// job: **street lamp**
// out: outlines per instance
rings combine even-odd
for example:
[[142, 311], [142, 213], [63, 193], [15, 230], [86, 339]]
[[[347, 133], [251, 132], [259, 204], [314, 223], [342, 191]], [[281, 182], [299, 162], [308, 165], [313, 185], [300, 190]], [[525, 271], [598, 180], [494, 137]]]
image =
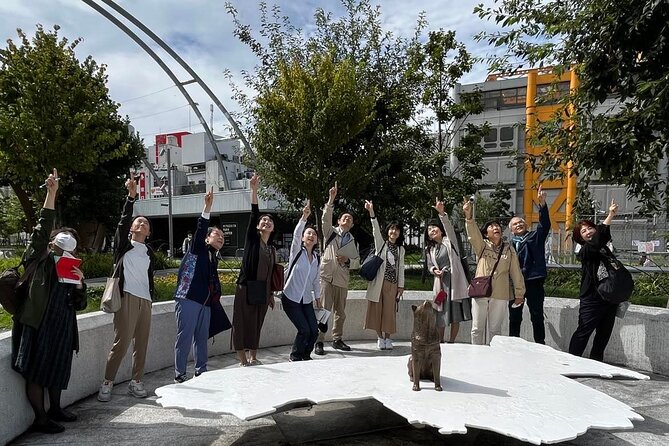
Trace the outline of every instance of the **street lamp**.
[[167, 177], [167, 187], [166, 187], [168, 199], [168, 258], [171, 258], [173, 255], [173, 225], [172, 202], [172, 188], [173, 180], [171, 160], [171, 148], [169, 144], [165, 144], [160, 152], [161, 157], [166, 153], [167, 157], [168, 176]]

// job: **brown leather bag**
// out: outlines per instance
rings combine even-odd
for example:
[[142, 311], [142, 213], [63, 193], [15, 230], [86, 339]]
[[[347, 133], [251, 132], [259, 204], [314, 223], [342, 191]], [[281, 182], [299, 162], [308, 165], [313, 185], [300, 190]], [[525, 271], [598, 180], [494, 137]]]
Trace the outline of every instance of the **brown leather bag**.
[[276, 262], [273, 267], [271, 279], [270, 286], [272, 292], [278, 291], [282, 291], [284, 287], [284, 270], [285, 270], [284, 266]]
[[[473, 298], [490, 297], [492, 293], [492, 285], [494, 273], [497, 267], [504, 249], [504, 244], [502, 244], [497, 260], [490, 275], [476, 277], [472, 279], [468, 289], [468, 296]], [[485, 247], [479, 257], [479, 261], [481, 260]]]

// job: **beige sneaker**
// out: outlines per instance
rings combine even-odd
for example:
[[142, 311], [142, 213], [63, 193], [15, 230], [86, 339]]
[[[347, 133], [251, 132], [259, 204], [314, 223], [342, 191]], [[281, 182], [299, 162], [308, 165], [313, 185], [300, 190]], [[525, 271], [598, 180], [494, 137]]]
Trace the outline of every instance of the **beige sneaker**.
[[148, 396], [148, 392], [146, 390], [142, 381], [131, 380], [128, 386], [128, 393], [133, 396], [137, 398], [145, 398]]
[[105, 380], [100, 387], [97, 398], [99, 402], [109, 402], [111, 399], [112, 394], [113, 382]]

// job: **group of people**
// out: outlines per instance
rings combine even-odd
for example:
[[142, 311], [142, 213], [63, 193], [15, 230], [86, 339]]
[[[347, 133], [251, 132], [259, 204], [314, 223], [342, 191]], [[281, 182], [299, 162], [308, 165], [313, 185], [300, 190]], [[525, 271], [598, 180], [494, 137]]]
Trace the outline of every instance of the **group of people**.
[[[440, 342], [455, 343], [460, 322], [472, 320], [471, 338], [473, 344], [488, 344], [493, 337], [500, 334], [503, 318], [509, 317], [509, 336], [519, 336], [524, 303], [528, 305], [536, 343], [545, 343], [543, 307], [546, 270], [544, 246], [551, 226], [544, 192], [538, 188], [539, 224], [532, 232], [523, 218], [513, 217], [508, 225], [512, 236], [509, 244], [503, 240], [501, 223], [491, 220], [479, 228], [473, 217], [472, 202], [466, 198], [463, 207], [466, 232], [476, 258], [476, 277], [491, 276], [489, 296], [471, 298], [467, 263], [454, 228], [440, 199], [433, 204], [439, 218], [428, 223], [425, 232], [425, 258], [428, 271], [432, 274]], [[174, 298], [176, 326], [174, 380], [177, 384], [187, 380], [187, 357], [193, 351], [195, 377], [207, 371], [207, 339], [232, 327], [231, 342], [242, 368], [261, 364], [257, 356], [261, 331], [268, 308], [275, 308], [271, 283], [277, 260], [272, 240], [275, 225], [271, 215], [259, 213], [258, 200], [259, 175], [250, 178], [251, 212], [234, 298], [232, 323], [220, 304], [221, 286], [218, 274], [218, 253], [224, 244], [223, 230], [209, 223], [214, 198], [213, 189], [207, 192], [194, 235], [189, 238], [179, 270]], [[22, 263], [33, 271], [24, 304], [15, 316], [12, 334], [12, 367], [26, 378], [26, 395], [35, 413], [34, 430], [47, 433], [62, 432], [62, 422], [74, 421], [76, 416], [60, 407], [60, 393], [69, 383], [73, 351], [79, 351], [76, 311], [86, 307], [86, 288], [80, 268], [71, 269], [79, 281], [60, 281], [55, 268], [61, 257], [74, 254], [79, 237], [72, 228], [53, 229], [58, 178], [56, 170], [45, 180], [46, 198]], [[350, 351], [343, 338], [350, 270], [358, 267], [360, 255], [352, 233], [353, 215], [344, 211], [333, 226], [333, 210], [338, 191], [336, 182], [330, 192], [322, 214], [323, 248], [319, 254], [317, 229], [308, 223], [312, 208], [307, 200], [293, 234], [281, 297], [281, 306], [297, 331], [290, 353], [290, 361], [312, 360], [311, 354], [324, 355], [325, 325], [317, 321], [315, 308], [329, 310], [333, 349]], [[117, 278], [122, 304], [113, 319], [114, 335], [97, 400], [108, 403], [121, 362], [132, 342], [132, 377], [127, 392], [140, 399], [149, 395], [142, 380], [147, 352], [154, 296], [154, 254], [147, 243], [152, 227], [146, 216], [132, 216], [138, 187], [133, 172], [124, 185], [128, 192], [115, 235], [113, 277]], [[612, 201], [607, 218], [599, 226], [585, 220], [574, 226], [573, 239], [582, 246], [577, 256], [582, 262], [579, 323], [570, 343], [569, 352], [581, 356], [592, 333], [596, 331], [591, 357], [600, 361], [612, 330], [617, 307], [600, 299], [596, 290], [598, 269], [603, 257], [609, 255], [610, 224], [618, 209]], [[405, 255], [403, 224], [395, 221], [388, 223], [382, 232], [372, 201], [364, 201], [373, 229], [374, 253], [382, 260], [374, 278], [368, 282], [364, 328], [375, 331], [379, 350], [392, 350], [398, 304], [404, 292]], [[45, 388], [49, 397], [49, 411], [45, 411]]]

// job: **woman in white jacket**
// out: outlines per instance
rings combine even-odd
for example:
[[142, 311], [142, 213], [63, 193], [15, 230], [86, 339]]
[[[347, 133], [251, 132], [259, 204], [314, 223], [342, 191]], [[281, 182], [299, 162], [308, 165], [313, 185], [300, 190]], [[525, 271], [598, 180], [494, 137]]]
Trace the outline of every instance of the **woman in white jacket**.
[[375, 253], [384, 260], [377, 272], [376, 276], [368, 285], [366, 295], [368, 303], [364, 329], [376, 330], [378, 338], [377, 346], [381, 350], [391, 350], [393, 346], [390, 336], [396, 332], [396, 306], [404, 291], [404, 260], [405, 250], [403, 246], [403, 227], [395, 221], [388, 224], [385, 233], [388, 237], [385, 241], [374, 212], [372, 201], [365, 201], [365, 208], [369, 213], [373, 230]]
[[438, 326], [442, 343], [445, 339], [445, 325], [451, 325], [448, 343], [454, 343], [459, 330], [459, 323], [472, 319], [472, 305], [468, 295], [469, 284], [460, 258], [461, 254], [458, 245], [454, 228], [444, 209], [444, 202], [437, 199], [434, 208], [438, 213], [439, 221], [430, 222], [426, 229], [426, 258], [428, 270], [434, 277], [434, 283], [433, 290], [435, 295], [442, 290], [447, 293], [446, 299], [440, 304], [433, 305], [443, 317], [443, 321], [438, 320]]

